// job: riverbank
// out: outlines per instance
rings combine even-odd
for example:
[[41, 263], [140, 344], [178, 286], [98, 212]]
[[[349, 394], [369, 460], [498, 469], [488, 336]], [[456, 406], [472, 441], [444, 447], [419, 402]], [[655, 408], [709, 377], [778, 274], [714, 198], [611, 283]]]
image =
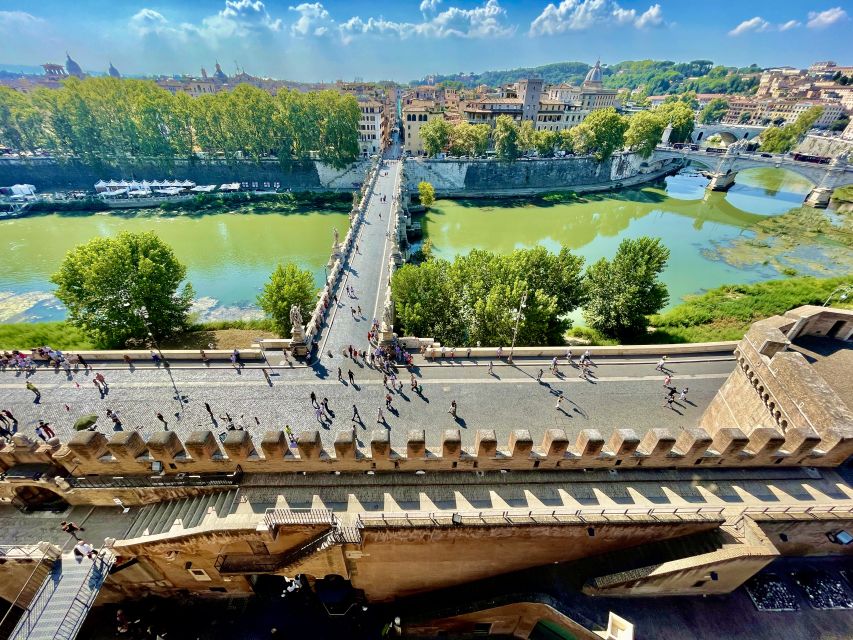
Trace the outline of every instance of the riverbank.
[[[804, 305], [823, 305], [832, 294], [836, 293], [829, 302], [830, 306], [853, 309], [853, 295], [841, 301], [839, 287], [846, 285], [853, 286], [853, 276], [830, 278], [798, 277], [768, 281], [751, 285], [724, 285], [700, 295], [686, 297], [685, 301], [666, 313], [650, 316], [651, 330], [643, 339], [636, 340], [636, 344], [665, 344], [740, 340], [752, 322], [768, 317], [781, 314], [793, 308]], [[570, 336], [588, 341], [594, 345], [618, 344], [585, 327], [577, 327], [569, 331]]]
[[[162, 340], [161, 345], [162, 349], [223, 349], [246, 348], [258, 338], [275, 338], [279, 336], [272, 330], [272, 325], [270, 321], [262, 319], [206, 322], [193, 325], [190, 330]], [[0, 350], [18, 349], [24, 351], [40, 346], [48, 345], [56, 349], [71, 351], [90, 350], [97, 348], [84, 333], [67, 322], [49, 322], [0, 324]]]

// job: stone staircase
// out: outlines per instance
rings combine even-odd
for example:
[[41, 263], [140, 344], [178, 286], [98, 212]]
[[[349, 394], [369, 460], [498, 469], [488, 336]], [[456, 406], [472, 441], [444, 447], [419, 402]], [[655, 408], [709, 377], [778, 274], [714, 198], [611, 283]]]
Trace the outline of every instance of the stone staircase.
[[30, 605], [25, 611], [9, 638], [13, 640], [72, 640], [76, 637], [104, 582], [114, 561], [113, 553], [107, 552], [93, 560], [76, 558], [73, 553], [64, 553], [49, 571]]
[[190, 498], [167, 501], [143, 507], [126, 535], [124, 539], [131, 539], [149, 535], [156, 535], [169, 532], [177, 523], [185, 529], [197, 527], [212, 509], [221, 518], [227, 516], [233, 509], [238, 499], [238, 489], [233, 490], [206, 494]]

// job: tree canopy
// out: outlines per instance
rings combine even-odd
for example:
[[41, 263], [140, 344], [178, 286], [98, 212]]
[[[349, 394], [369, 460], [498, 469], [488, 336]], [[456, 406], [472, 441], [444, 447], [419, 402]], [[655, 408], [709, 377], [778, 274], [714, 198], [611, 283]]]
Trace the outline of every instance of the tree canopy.
[[656, 313], [667, 304], [669, 298], [666, 286], [658, 279], [666, 266], [670, 252], [658, 238], [641, 237], [636, 239], [626, 239], [621, 242], [613, 259], [609, 261], [604, 258], [589, 266], [585, 275], [587, 298], [583, 312], [584, 318], [589, 326], [607, 336], [622, 340], [642, 334], [648, 324], [647, 315]]
[[641, 111], [630, 117], [624, 136], [625, 145], [645, 158], [649, 157], [660, 142], [667, 123], [659, 113], [648, 111]]
[[520, 134], [519, 127], [509, 115], [502, 115], [496, 118], [493, 134], [496, 155], [499, 159], [506, 160], [514, 160], [518, 158], [521, 153]]
[[728, 110], [730, 104], [725, 99], [719, 98], [714, 98], [707, 103], [700, 113], [699, 120], [702, 124], [710, 124], [719, 122]]
[[258, 303], [261, 308], [272, 320], [277, 332], [284, 337], [291, 337], [291, 331], [290, 310], [293, 305], [298, 305], [304, 320], [309, 317], [316, 301], [314, 279], [310, 271], [302, 270], [294, 263], [287, 263], [286, 265], [278, 264], [265, 285], [262, 294], [258, 296]]
[[694, 113], [691, 107], [683, 101], [679, 100], [670, 102], [666, 102], [657, 107], [654, 112], [663, 119], [665, 123], [670, 123], [672, 126], [672, 132], [670, 136], [670, 142], [688, 142], [693, 131], [695, 123]]
[[82, 330], [100, 347], [121, 347], [130, 339], [147, 340], [148, 330], [142, 316], [147, 315], [147, 323], [155, 339], [164, 338], [188, 327], [188, 314], [195, 293], [189, 283], [183, 284], [187, 269], [176, 257], [171, 248], [152, 232], [133, 233], [124, 231], [114, 238], [97, 237], [69, 251], [51, 281], [57, 285], [56, 296], [68, 308], [68, 321]]
[[428, 207], [435, 202], [435, 191], [434, 186], [430, 183], [422, 180], [418, 185], [418, 191], [420, 202], [424, 207]]
[[622, 148], [625, 143], [625, 134], [628, 128], [628, 118], [619, 115], [613, 106], [593, 111], [577, 126], [571, 129], [574, 145], [575, 153], [590, 154], [600, 161], [606, 160], [616, 151]]
[[420, 129], [420, 134], [426, 154], [432, 156], [445, 151], [449, 147], [451, 132], [453, 129], [453, 125], [442, 118], [435, 118], [424, 124]]
[[815, 106], [801, 113], [794, 123], [780, 127], [770, 127], [761, 133], [761, 150], [772, 153], [785, 153], [792, 150], [819, 118], [823, 112], [823, 107]]

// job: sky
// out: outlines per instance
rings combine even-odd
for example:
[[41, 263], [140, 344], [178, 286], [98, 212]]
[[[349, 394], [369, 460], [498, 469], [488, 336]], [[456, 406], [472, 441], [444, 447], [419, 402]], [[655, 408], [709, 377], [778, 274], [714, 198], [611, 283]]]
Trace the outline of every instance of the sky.
[[66, 50], [86, 71], [105, 71], [111, 61], [125, 75], [199, 73], [202, 66], [211, 72], [217, 59], [229, 75], [239, 66], [250, 74], [302, 81], [365, 80], [390, 79], [405, 82], [433, 73], [477, 72], [568, 61], [613, 63], [628, 59], [709, 60], [730, 66], [807, 66], [816, 59], [853, 65], [853, 1], [827, 0], [555, 0], [324, 0], [312, 2], [285, 0], [0, 0], [0, 64], [36, 65], [64, 61]]

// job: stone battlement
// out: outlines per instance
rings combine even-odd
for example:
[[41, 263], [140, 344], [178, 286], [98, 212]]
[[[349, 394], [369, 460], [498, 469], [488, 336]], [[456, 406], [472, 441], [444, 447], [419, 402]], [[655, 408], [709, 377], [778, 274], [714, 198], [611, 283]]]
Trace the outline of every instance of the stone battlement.
[[20, 464], [51, 463], [64, 467], [71, 475], [151, 475], [154, 462], [160, 462], [166, 475], [243, 471], [253, 473], [360, 471], [442, 471], [618, 468], [680, 468], [702, 466], [835, 466], [853, 453], [852, 440], [835, 438], [827, 442], [811, 430], [791, 429], [783, 436], [770, 429], [756, 429], [749, 435], [737, 427], [721, 428], [714, 435], [701, 428], [689, 428], [674, 432], [667, 429], [653, 429], [640, 435], [632, 429], [616, 428], [608, 438], [595, 429], [584, 429], [572, 443], [563, 429], [549, 429], [540, 443], [535, 443], [527, 429], [514, 430], [507, 443], [499, 443], [493, 430], [478, 430], [472, 443], [463, 444], [460, 429], [446, 429], [437, 443], [427, 443], [423, 429], [409, 432], [405, 451], [392, 450], [388, 430], [373, 430], [366, 454], [358, 447], [353, 430], [338, 432], [332, 452], [324, 448], [318, 430], [301, 432], [290, 442], [283, 431], [267, 431], [258, 443], [247, 431], [229, 431], [220, 442], [211, 430], [195, 431], [183, 441], [173, 432], [159, 432], [146, 441], [136, 432], [118, 432], [109, 438], [98, 432], [81, 432], [64, 444], [55, 438], [47, 443], [37, 443], [20, 434], [0, 449], [0, 465], [6, 469]]

